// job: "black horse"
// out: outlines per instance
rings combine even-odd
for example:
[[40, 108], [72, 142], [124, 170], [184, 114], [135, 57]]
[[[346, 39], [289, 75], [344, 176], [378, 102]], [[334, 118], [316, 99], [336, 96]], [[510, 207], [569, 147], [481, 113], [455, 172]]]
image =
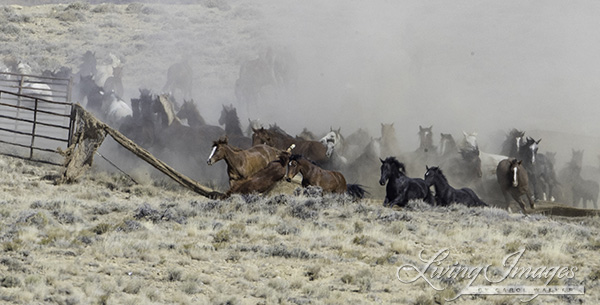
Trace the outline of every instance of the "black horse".
[[411, 178], [406, 176], [404, 164], [400, 162], [394, 157], [388, 157], [384, 160], [381, 160], [381, 176], [379, 182], [381, 186], [385, 185], [387, 180], [386, 193], [383, 205], [391, 207], [395, 205], [406, 206], [409, 200], [414, 200], [421, 199], [429, 204], [433, 204], [433, 198], [424, 180], [419, 178]]
[[468, 207], [481, 206], [487, 206], [475, 193], [472, 189], [466, 188], [456, 189], [449, 185], [449, 184], [441, 169], [437, 167], [426, 167], [425, 180], [426, 185], [429, 187], [433, 185], [435, 189], [435, 198], [436, 204], [443, 206], [447, 206], [453, 203], [459, 203], [467, 205]]

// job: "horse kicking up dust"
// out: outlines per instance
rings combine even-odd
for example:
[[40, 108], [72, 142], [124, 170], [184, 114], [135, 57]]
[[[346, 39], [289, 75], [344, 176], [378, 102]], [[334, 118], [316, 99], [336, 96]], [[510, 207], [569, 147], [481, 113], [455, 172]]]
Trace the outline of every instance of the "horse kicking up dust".
[[207, 161], [208, 165], [212, 165], [220, 160], [224, 159], [227, 164], [227, 171], [229, 178], [230, 186], [232, 186], [237, 182], [251, 176], [267, 166], [272, 161], [277, 159], [281, 150], [265, 145], [257, 145], [245, 150], [241, 150], [228, 144], [228, 138], [225, 136], [214, 142], [212, 149]]
[[527, 171], [523, 165], [522, 167], [522, 162], [513, 158], [505, 159], [498, 164], [496, 172], [498, 183], [501, 189], [505, 199], [507, 207], [508, 208], [509, 203], [508, 192], [518, 204], [524, 213], [526, 212], [524, 203], [521, 197], [525, 194], [532, 209], [534, 209], [534, 204], [532, 200], [529, 188], [528, 177]]
[[290, 157], [286, 170], [286, 179], [289, 183], [298, 173], [302, 174], [302, 186], [306, 187], [310, 185], [314, 186], [318, 186], [322, 188], [324, 192], [336, 193], [340, 194], [346, 192], [353, 197], [358, 198], [363, 198], [365, 193], [364, 189], [360, 186], [355, 184], [347, 184], [344, 176], [339, 172], [326, 170], [321, 168], [311, 161], [300, 155], [295, 154]]
[[458, 203], [466, 205], [469, 207], [480, 206], [487, 206], [475, 193], [474, 191], [469, 188], [456, 189], [449, 185], [448, 182], [441, 169], [437, 167], [427, 167], [424, 179], [428, 186], [434, 186], [436, 203], [443, 206], [447, 206], [453, 203]]
[[400, 162], [394, 157], [389, 157], [384, 160], [380, 159], [381, 163], [381, 176], [379, 182], [381, 186], [386, 185], [387, 180], [386, 195], [383, 204], [386, 207], [391, 207], [395, 205], [404, 206], [411, 200], [421, 199], [430, 204], [434, 203], [431, 193], [424, 180], [419, 178], [410, 178], [404, 173], [406, 172], [404, 164]]

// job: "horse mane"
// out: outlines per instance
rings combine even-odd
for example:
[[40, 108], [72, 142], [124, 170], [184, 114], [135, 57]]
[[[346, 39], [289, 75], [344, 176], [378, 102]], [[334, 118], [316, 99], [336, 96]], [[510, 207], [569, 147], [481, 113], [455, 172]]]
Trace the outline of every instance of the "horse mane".
[[282, 135], [286, 136], [290, 138], [295, 138], [286, 132], [280, 127], [275, 123], [276, 124], [271, 125], [270, 123], [269, 128], [270, 129], [264, 129], [271, 132], [273, 132], [278, 133]]
[[289, 157], [289, 161], [295, 161], [306, 160], [313, 164], [314, 165], [319, 166], [318, 164], [311, 160], [307, 158], [300, 154], [293, 154]]
[[448, 183], [448, 181], [446, 177], [442, 171], [439, 167], [433, 166], [428, 168], [428, 171], [432, 171], [436, 173], [447, 185]]
[[401, 173], [405, 174], [406, 172], [405, 166], [402, 162], [398, 161], [396, 157], [390, 156], [392, 157], [388, 157], [384, 160], [382, 161], [385, 163], [391, 164], [397, 168]]

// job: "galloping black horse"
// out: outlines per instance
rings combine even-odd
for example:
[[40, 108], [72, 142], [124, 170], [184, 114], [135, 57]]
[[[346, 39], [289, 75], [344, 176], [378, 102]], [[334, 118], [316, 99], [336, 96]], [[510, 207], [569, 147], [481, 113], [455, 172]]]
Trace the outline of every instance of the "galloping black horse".
[[435, 197], [436, 203], [442, 206], [447, 206], [453, 203], [461, 203], [467, 205], [468, 207], [479, 206], [487, 206], [475, 193], [474, 191], [469, 188], [456, 189], [449, 185], [449, 184], [441, 169], [437, 167], [426, 167], [425, 180], [427, 187], [433, 185], [435, 189]]
[[400, 162], [394, 157], [388, 157], [384, 160], [380, 160], [382, 164], [381, 169], [380, 185], [385, 185], [387, 180], [386, 193], [383, 205], [386, 206], [392, 207], [393, 205], [406, 206], [409, 200], [421, 199], [429, 204], [433, 204], [433, 198], [424, 180], [419, 178], [411, 178], [406, 176], [404, 164]]

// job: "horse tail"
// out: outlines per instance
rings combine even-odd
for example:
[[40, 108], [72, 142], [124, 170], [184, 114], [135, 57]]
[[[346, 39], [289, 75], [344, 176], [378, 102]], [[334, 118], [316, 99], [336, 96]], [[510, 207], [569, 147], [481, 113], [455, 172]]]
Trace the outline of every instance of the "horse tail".
[[483, 201], [475, 194], [474, 194], [471, 207], [489, 207], [489, 205]]
[[362, 185], [356, 184], [347, 184], [347, 193], [354, 198], [363, 199], [365, 196], [365, 194], [369, 194], [364, 188]]
[[482, 199], [477, 198], [475, 201], [475, 202], [474, 206], [481, 207], [489, 207], [489, 205], [481, 200]]

